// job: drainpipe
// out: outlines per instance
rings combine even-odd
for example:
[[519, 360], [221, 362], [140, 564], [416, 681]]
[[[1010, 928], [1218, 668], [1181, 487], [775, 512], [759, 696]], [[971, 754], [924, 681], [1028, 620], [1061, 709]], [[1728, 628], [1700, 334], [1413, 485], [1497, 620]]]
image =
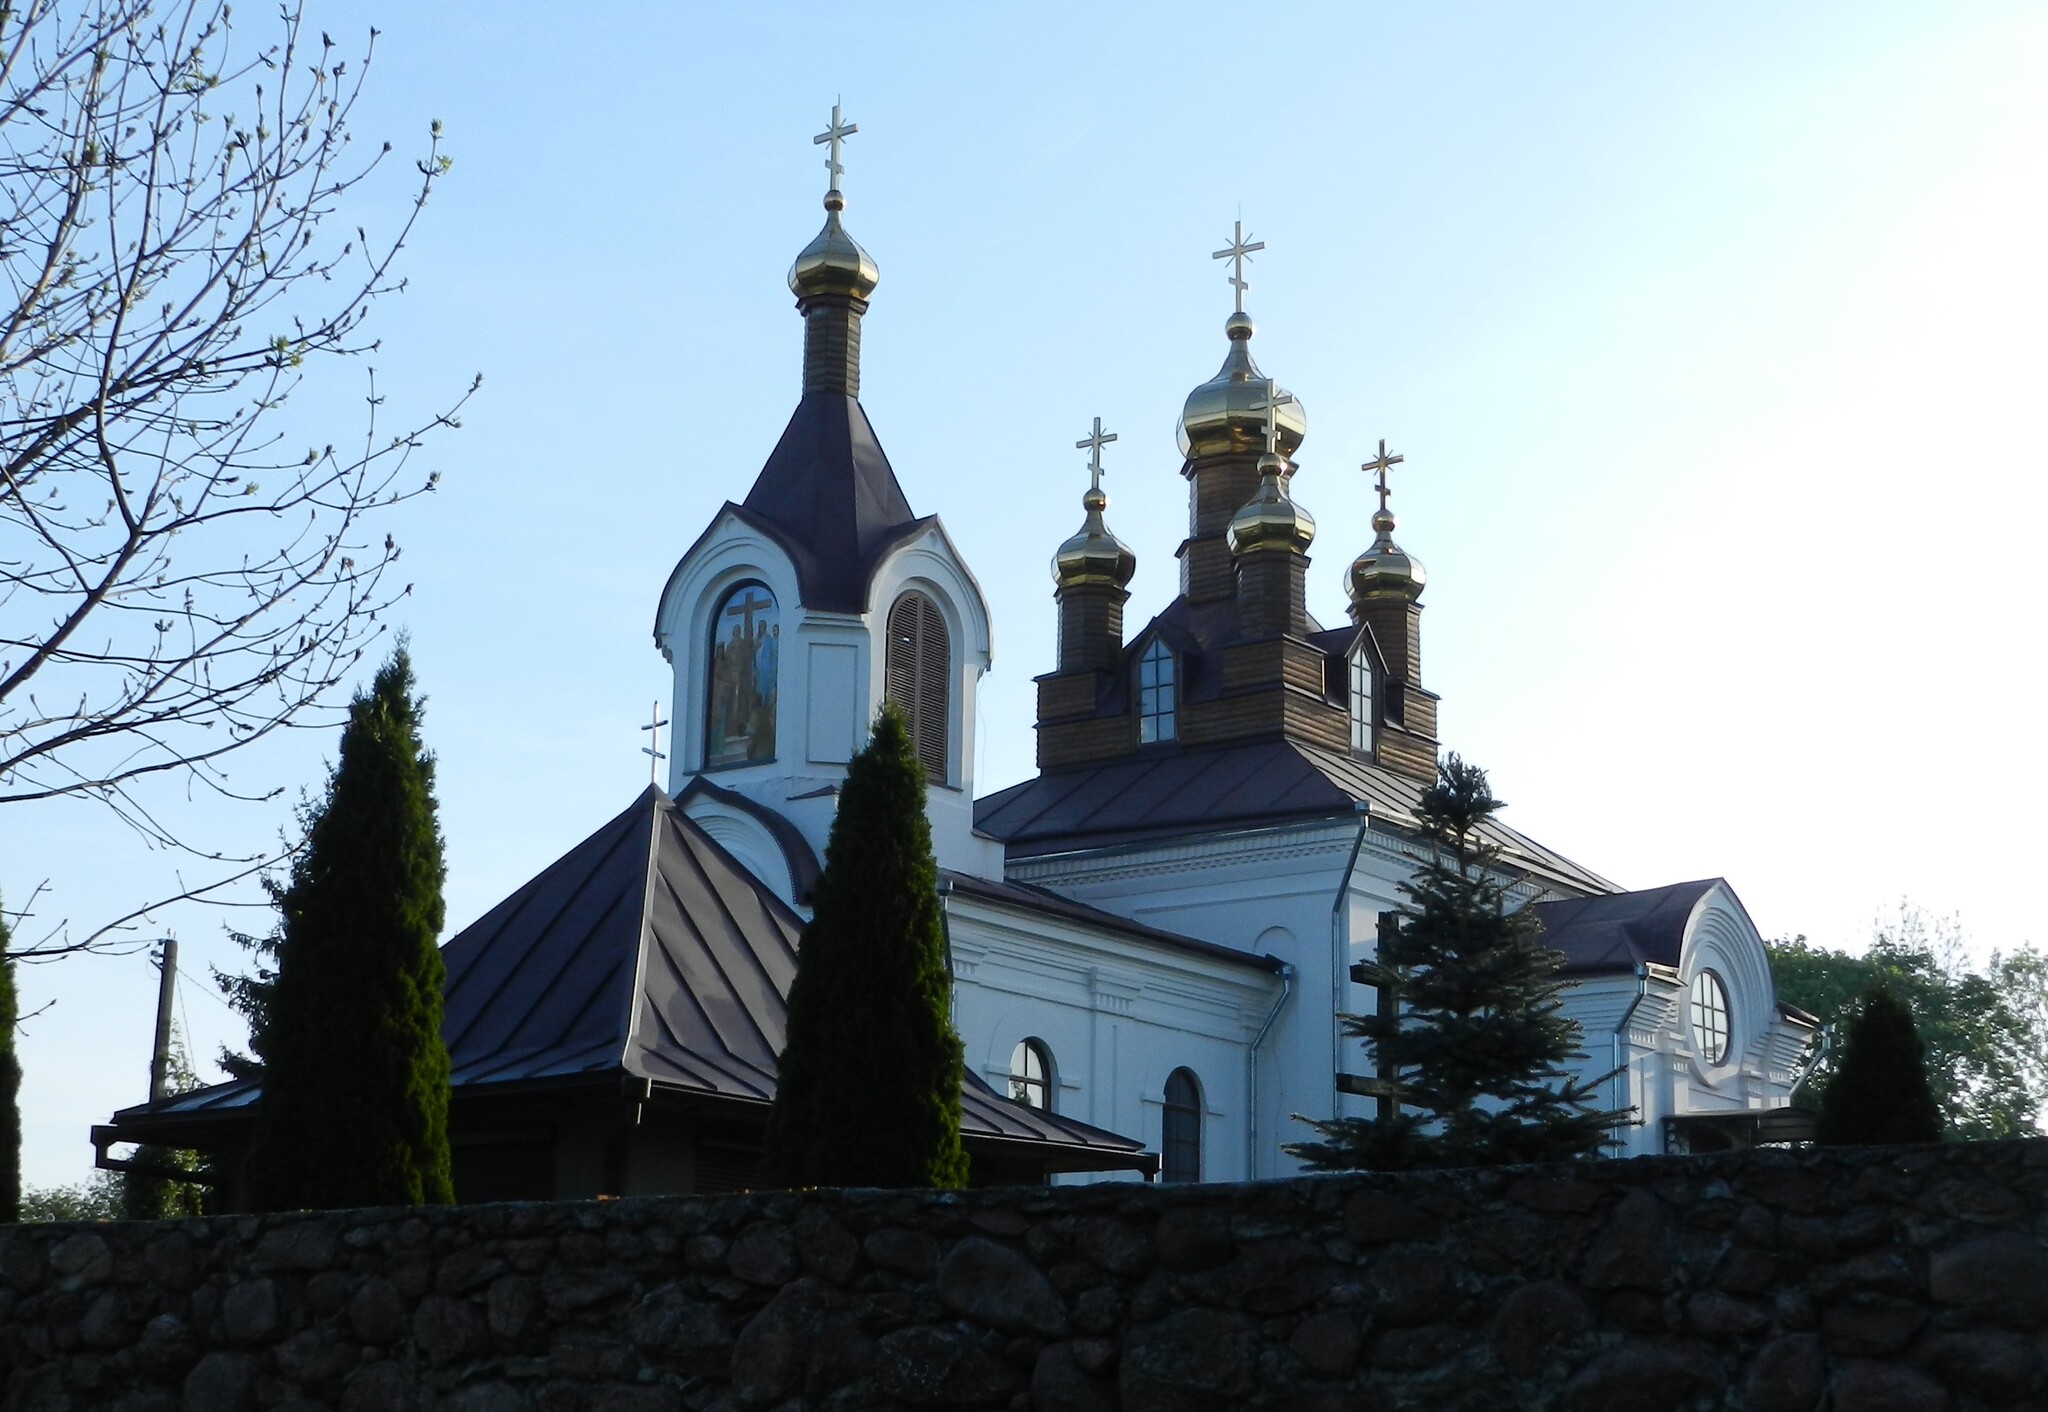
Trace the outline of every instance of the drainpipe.
[[1332, 972], [1331, 1054], [1329, 1067], [1331, 1095], [1328, 1111], [1334, 1116], [1340, 1112], [1341, 1098], [1336, 1079], [1341, 1070], [1341, 1031], [1336, 1019], [1336, 1002], [1349, 978], [1343, 932], [1343, 923], [1351, 879], [1371, 821], [1368, 802], [1361, 799], [1353, 805], [1359, 817], [1359, 824], [1333, 901], [1330, 922], [1330, 949]]
[[[1612, 1080], [1614, 1087], [1614, 1095], [1609, 1108], [1618, 1112], [1625, 1107], [1623, 1100], [1626, 1096], [1624, 1058], [1627, 1031], [1633, 1016], [1647, 994], [1647, 966], [1639, 962], [1634, 968], [1637, 986], [1636, 994], [1616, 1025], [1612, 1038], [1613, 1056]], [[1629, 1125], [1627, 1118], [1617, 1118], [1614, 1132], [1617, 1145], [1622, 1142], [1622, 1129]]]
[[945, 952], [945, 960], [949, 986], [949, 1017], [957, 1034], [958, 1027], [957, 1010], [958, 998], [950, 926], [949, 902], [953, 887], [951, 879], [942, 877], [937, 882], [937, 891], [941, 914], [942, 939]]
[[1259, 1149], [1258, 1064], [1259, 1049], [1292, 994], [1295, 967], [1283, 962], [1280, 969], [1281, 993], [1249, 1047], [1247, 1057], [1247, 1110], [1249, 1114], [1247, 1166], [1246, 1179], [1256, 1179], [1256, 1156]]

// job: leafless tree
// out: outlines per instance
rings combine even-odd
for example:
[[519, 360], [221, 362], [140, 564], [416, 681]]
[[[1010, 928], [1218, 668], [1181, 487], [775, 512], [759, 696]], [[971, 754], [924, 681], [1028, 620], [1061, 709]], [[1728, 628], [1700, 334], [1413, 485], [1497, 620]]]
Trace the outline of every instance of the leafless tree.
[[[260, 799], [278, 791], [229, 781], [223, 758], [287, 726], [330, 723], [329, 697], [382, 627], [378, 615], [407, 591], [389, 571], [400, 553], [375, 513], [432, 487], [435, 477], [406, 473], [409, 454], [466, 401], [395, 434], [379, 426], [374, 371], [364, 366], [367, 407], [344, 448], [308, 443], [278, 415], [313, 367], [374, 352], [364, 321], [377, 298], [402, 288], [393, 263], [446, 163], [437, 122], [393, 232], [374, 241], [338, 213], [391, 151], [352, 148], [348, 128], [376, 35], [353, 66], [323, 33], [315, 43], [294, 0], [251, 48], [220, 0], [0, 0], [0, 262], [10, 294], [0, 302], [0, 805], [79, 795], [101, 800], [152, 844], [215, 860], [201, 895], [261, 861], [210, 853], [154, 807], [149, 782], [182, 777], [186, 788]], [[18, 957], [92, 948], [95, 936], [16, 943]]]

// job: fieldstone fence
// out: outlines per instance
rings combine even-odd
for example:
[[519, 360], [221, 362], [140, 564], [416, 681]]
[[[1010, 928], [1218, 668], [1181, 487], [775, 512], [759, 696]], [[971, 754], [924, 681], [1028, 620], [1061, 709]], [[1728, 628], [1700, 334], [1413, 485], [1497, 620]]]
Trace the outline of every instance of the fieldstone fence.
[[171, 1222], [0, 1227], [0, 1364], [8, 1409], [376, 1409], [799, 1412], [836, 1408], [940, 1408], [1104, 1412], [1558, 1409], [1562, 1412], [1957, 1412], [2048, 1407], [2048, 1140], [1989, 1144], [1742, 1154], [1388, 1176], [1327, 1176], [1228, 1186], [1108, 1186], [939, 1193], [856, 1191], [312, 1213]]

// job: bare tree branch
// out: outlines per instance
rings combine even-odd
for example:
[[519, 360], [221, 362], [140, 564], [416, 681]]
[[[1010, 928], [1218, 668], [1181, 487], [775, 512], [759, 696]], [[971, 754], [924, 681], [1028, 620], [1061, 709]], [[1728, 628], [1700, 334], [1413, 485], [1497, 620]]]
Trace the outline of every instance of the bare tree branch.
[[[435, 427], [453, 426], [474, 385], [443, 412], [394, 434], [381, 429], [375, 371], [367, 368], [360, 449], [289, 449], [279, 415], [320, 361], [375, 353], [364, 323], [375, 300], [403, 288], [393, 264], [447, 162], [436, 123], [396, 231], [372, 244], [361, 227], [337, 231], [338, 212], [390, 153], [353, 150], [348, 125], [376, 39], [352, 68], [325, 35], [310, 39], [297, 0], [284, 4], [267, 47], [241, 44], [222, 0], [0, 0], [0, 550], [0, 805], [76, 796], [98, 799], [152, 844], [220, 860], [232, 875], [179, 892], [204, 899], [275, 860], [209, 854], [147, 808], [134, 787], [168, 775], [226, 798], [272, 799], [278, 790], [230, 785], [223, 758], [286, 727], [332, 724], [331, 697], [410, 586], [395, 583], [396, 541], [373, 526], [377, 513], [431, 489], [436, 477], [409, 472], [410, 456]], [[73, 943], [52, 938], [42, 957], [111, 945], [157, 903]]]

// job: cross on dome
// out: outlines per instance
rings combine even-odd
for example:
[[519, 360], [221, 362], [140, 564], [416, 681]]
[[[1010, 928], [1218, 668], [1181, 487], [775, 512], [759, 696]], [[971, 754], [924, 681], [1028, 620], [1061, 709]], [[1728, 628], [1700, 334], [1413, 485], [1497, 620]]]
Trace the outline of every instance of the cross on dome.
[[1091, 452], [1088, 468], [1091, 475], [1091, 491], [1100, 491], [1100, 480], [1103, 470], [1100, 459], [1102, 447], [1118, 439], [1116, 433], [1104, 433], [1101, 419], [1098, 415], [1093, 420], [1092, 432], [1089, 436], [1075, 443], [1077, 449], [1087, 449]]
[[1265, 412], [1265, 449], [1268, 454], [1278, 455], [1278, 427], [1276, 416], [1278, 408], [1295, 403], [1296, 399], [1292, 394], [1280, 389], [1273, 379], [1264, 380], [1265, 392], [1263, 398], [1251, 404], [1249, 410]]
[[841, 101], [836, 97], [830, 122], [826, 131], [813, 137], [813, 145], [830, 144], [827, 164], [830, 176], [830, 190], [838, 191], [843, 167], [840, 159], [842, 146], [844, 139], [858, 132], [857, 124], [841, 123]]
[[1250, 286], [1244, 278], [1244, 265], [1249, 255], [1266, 247], [1263, 241], [1246, 243], [1241, 217], [1235, 222], [1232, 243], [1224, 249], [1213, 253], [1212, 259], [1230, 259], [1232, 263], [1232, 273], [1229, 281], [1235, 291], [1236, 311], [1242, 314], [1244, 307], [1244, 295]]
[[1377, 457], [1361, 465], [1360, 469], [1365, 472], [1377, 474], [1376, 488], [1379, 496], [1379, 510], [1384, 513], [1387, 509], [1389, 490], [1386, 474], [1391, 467], [1404, 462], [1405, 458], [1402, 454], [1389, 454], [1386, 441], [1383, 437], [1379, 442]]

